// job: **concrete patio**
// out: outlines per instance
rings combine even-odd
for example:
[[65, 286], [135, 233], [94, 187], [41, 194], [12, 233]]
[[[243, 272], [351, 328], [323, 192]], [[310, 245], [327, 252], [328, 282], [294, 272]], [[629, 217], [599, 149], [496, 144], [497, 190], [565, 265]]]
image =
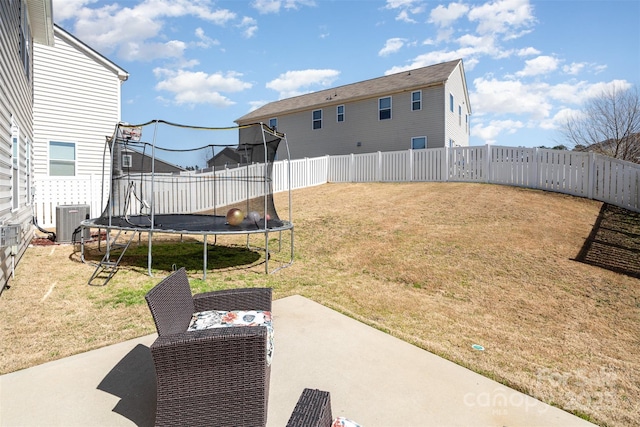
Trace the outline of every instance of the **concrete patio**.
[[[300, 394], [305, 387], [330, 391], [334, 417], [345, 416], [365, 426], [588, 426], [592, 424], [493, 381], [300, 296], [293, 296], [274, 301], [273, 308], [276, 337], [271, 377], [268, 426], [284, 426]], [[153, 426], [155, 407], [155, 373], [148, 348], [155, 339], [155, 334], [0, 376], [0, 426]]]

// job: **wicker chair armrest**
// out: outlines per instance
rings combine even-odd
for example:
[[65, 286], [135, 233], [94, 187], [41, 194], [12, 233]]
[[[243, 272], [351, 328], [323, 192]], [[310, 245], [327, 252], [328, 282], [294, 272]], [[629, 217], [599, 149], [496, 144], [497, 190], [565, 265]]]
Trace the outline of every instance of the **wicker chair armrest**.
[[261, 326], [216, 328], [159, 336], [150, 348], [156, 373], [157, 385], [157, 405], [156, 426], [193, 425], [264, 425], [266, 421], [269, 388], [270, 368], [266, 360], [267, 330]]
[[330, 427], [333, 421], [330, 398], [330, 393], [325, 391], [314, 389], [305, 388], [302, 393], [287, 424], [287, 427]]
[[272, 303], [272, 288], [243, 288], [241, 289], [234, 289], [208, 292], [194, 295], [193, 299], [196, 312], [211, 310], [231, 311], [236, 310], [252, 310], [271, 311]]
[[[150, 348], [159, 384], [158, 390], [169, 390], [174, 398], [192, 397], [194, 384], [208, 384], [204, 387], [218, 388], [221, 384], [232, 384], [236, 383], [261, 385], [265, 383], [266, 370], [268, 369], [266, 350], [268, 337], [266, 328], [262, 326], [244, 326], [236, 327], [214, 328], [162, 336], [157, 338]], [[172, 386], [168, 387], [162, 381], [170, 381]], [[211, 367], [222, 367], [216, 370]]]

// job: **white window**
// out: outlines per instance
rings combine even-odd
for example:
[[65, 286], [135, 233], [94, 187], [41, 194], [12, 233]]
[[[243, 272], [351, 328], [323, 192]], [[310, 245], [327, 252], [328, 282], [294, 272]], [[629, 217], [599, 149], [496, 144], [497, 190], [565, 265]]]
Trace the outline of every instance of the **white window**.
[[32, 145], [30, 139], [27, 138], [26, 141], [25, 167], [26, 177], [26, 204], [31, 205], [32, 192], [31, 173]]
[[49, 176], [75, 176], [76, 170], [76, 143], [56, 141], [50, 141], [49, 146]]
[[450, 93], [449, 103], [450, 111], [453, 112], [454, 112], [454, 97], [452, 93]]
[[11, 167], [12, 172], [11, 177], [11, 190], [12, 210], [19, 209], [19, 150], [20, 134], [18, 126], [12, 118], [11, 132], [12, 136]]
[[336, 107], [337, 121], [338, 122], [344, 122], [345, 118], [345, 107], [344, 105], [340, 105]]
[[379, 98], [379, 120], [384, 120], [393, 118], [392, 117], [392, 98], [390, 97], [386, 97], [382, 98]]
[[422, 106], [422, 92], [420, 91], [416, 91], [412, 92], [411, 97], [412, 102], [411, 107], [412, 111], [417, 111], [421, 110]]
[[125, 168], [131, 168], [132, 166], [132, 155], [128, 154], [123, 154], [122, 157], [122, 167]]
[[415, 150], [418, 149], [425, 149], [426, 147], [427, 140], [426, 136], [423, 136], [419, 137], [412, 137], [411, 142], [411, 148]]
[[31, 77], [31, 33], [29, 21], [27, 5], [25, 0], [20, 0], [20, 55], [24, 70], [27, 77], [29, 80]]
[[312, 113], [312, 129], [316, 130], [317, 129], [321, 129], [322, 127], [322, 110], [314, 110]]
[[277, 130], [277, 118], [273, 118], [269, 119], [269, 127], [274, 130]]

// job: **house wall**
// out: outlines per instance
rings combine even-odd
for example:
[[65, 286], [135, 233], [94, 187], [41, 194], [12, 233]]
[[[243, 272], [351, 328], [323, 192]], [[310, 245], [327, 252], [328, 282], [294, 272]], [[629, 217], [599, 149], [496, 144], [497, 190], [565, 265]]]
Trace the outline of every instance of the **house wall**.
[[[456, 145], [468, 146], [469, 140], [464, 116], [468, 110], [468, 102], [465, 97], [465, 89], [459, 64], [446, 85], [441, 84], [384, 95], [392, 97], [392, 119], [379, 120], [378, 101], [381, 96], [343, 103], [336, 97], [336, 102], [304, 111], [277, 116], [277, 130], [286, 133], [292, 159], [330, 155], [356, 154], [383, 151], [405, 150], [411, 148], [411, 137], [427, 136], [427, 149], [448, 146], [449, 137], [455, 140]], [[411, 95], [416, 90], [422, 90], [422, 108], [416, 112], [411, 109]], [[312, 129], [312, 111], [316, 109], [321, 109], [323, 120], [321, 129]], [[337, 109], [338, 105], [344, 105], [345, 121], [337, 122]], [[449, 112], [449, 92], [453, 92], [455, 101], [454, 114]], [[458, 125], [458, 103], [464, 102], [461, 126]], [[278, 158], [286, 158], [282, 145], [278, 152]], [[266, 123], [273, 117], [263, 117], [262, 121]], [[244, 137], [240, 129], [240, 141]]]
[[[10, 247], [0, 247], [0, 292], [11, 275], [12, 261], [19, 259], [26, 249], [33, 235], [33, 230], [30, 224], [32, 214], [27, 187], [27, 179], [31, 153], [27, 153], [27, 141], [33, 141], [32, 116], [32, 79], [26, 74], [20, 55], [20, 1], [0, 1], [0, 225], [21, 224], [20, 242], [13, 254], [16, 258], [12, 260], [12, 252]], [[12, 117], [19, 130], [18, 167], [18, 180], [14, 183], [13, 174], [12, 137]], [[13, 194], [17, 194], [18, 209], [13, 208]], [[17, 193], [13, 190], [15, 186], [19, 187]]]
[[[35, 47], [34, 68], [35, 77], [34, 88], [34, 168], [35, 178], [49, 175], [49, 141], [71, 142], [76, 144], [76, 176], [103, 173], [103, 155], [105, 148], [105, 137], [112, 135], [121, 115], [121, 82], [117, 74], [60, 35], [59, 31], [55, 32], [55, 47], [39, 45]], [[107, 150], [106, 165], [107, 171], [110, 163]]]
[[[469, 146], [469, 122], [471, 113], [469, 103], [466, 97], [465, 83], [463, 74], [460, 63], [453, 72], [445, 84], [444, 93], [445, 109], [444, 107], [446, 136], [445, 137], [445, 143], [448, 147], [450, 139], [452, 142], [452, 146]], [[453, 113], [450, 108], [450, 94], [453, 94], [454, 98]]]

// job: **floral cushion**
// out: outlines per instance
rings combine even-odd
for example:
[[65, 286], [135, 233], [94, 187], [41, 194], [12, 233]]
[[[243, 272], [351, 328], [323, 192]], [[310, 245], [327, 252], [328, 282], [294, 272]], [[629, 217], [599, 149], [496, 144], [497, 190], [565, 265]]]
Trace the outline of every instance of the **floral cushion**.
[[267, 362], [270, 366], [273, 353], [273, 332], [271, 312], [267, 311], [217, 311], [213, 310], [194, 313], [187, 331], [203, 330], [203, 329], [227, 327], [250, 326], [265, 326], [267, 329], [268, 340], [267, 345]]
[[353, 421], [343, 417], [338, 417], [332, 422], [332, 427], [361, 427], [360, 425]]

